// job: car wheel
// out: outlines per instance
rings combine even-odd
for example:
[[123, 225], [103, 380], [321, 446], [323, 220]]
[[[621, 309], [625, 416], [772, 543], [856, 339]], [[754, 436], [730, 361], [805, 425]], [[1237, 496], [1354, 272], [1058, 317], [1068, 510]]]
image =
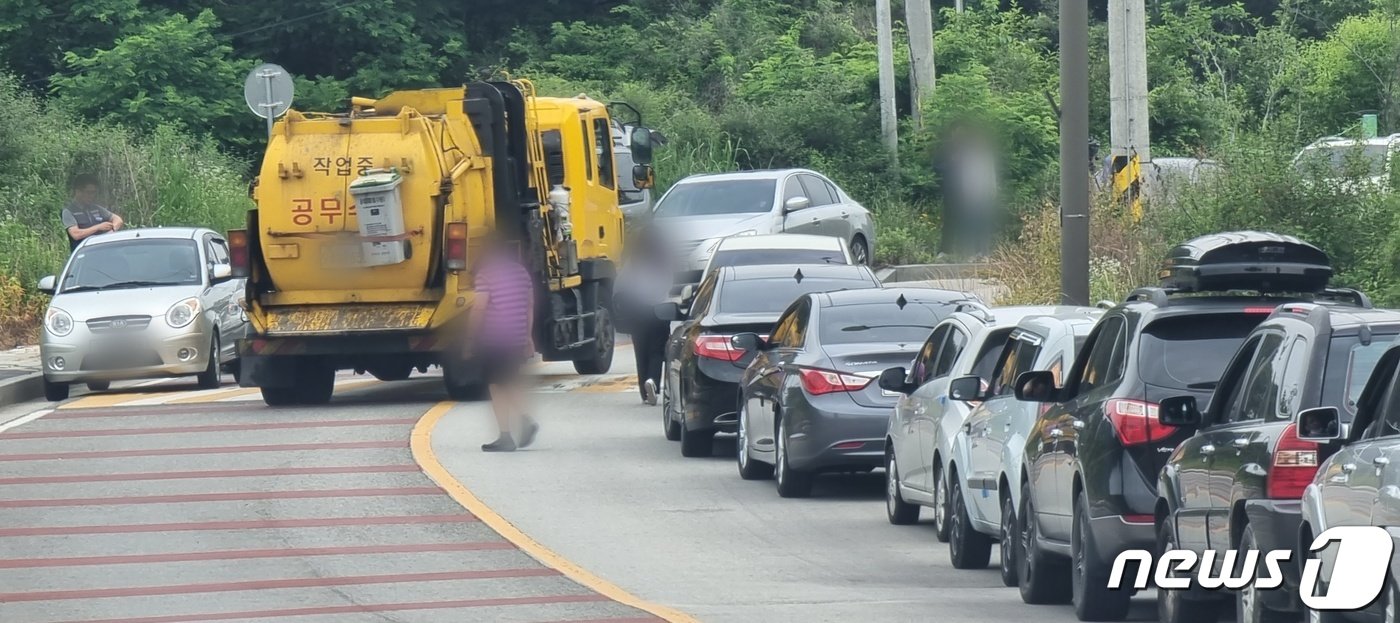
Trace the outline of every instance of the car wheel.
[[615, 340], [615, 333], [609, 310], [600, 304], [595, 310], [595, 337], [594, 344], [583, 358], [575, 359], [573, 363], [577, 374], [606, 374], [609, 370], [613, 359]]
[[70, 394], [70, 384], [61, 382], [51, 382], [46, 377], [43, 381], [44, 394], [47, 401], [56, 402], [66, 400]]
[[241, 383], [242, 376], [241, 365], [241, 359], [236, 359], [229, 363], [227, 370], [232, 376], [236, 383]]
[[701, 458], [713, 456], [713, 440], [715, 433], [713, 429], [701, 431], [691, 430], [682, 423], [680, 427], [680, 443], [682, 456], [690, 458]]
[[785, 498], [802, 498], [810, 496], [812, 485], [812, 473], [793, 469], [789, 465], [786, 436], [786, 427], [779, 413], [775, 443], [776, 447], [775, 478], [779, 495]]
[[1072, 571], [1071, 575], [1072, 599], [1076, 614], [1080, 621], [1120, 621], [1126, 618], [1132, 593], [1128, 590], [1113, 590], [1108, 588], [1109, 569], [1100, 560], [1089, 521], [1087, 496], [1081, 490], [1074, 508], [1071, 548]]
[[[1215, 600], [1192, 599], [1192, 589], [1164, 589], [1159, 587], [1157, 591], [1157, 609], [1160, 623], [1214, 623], [1219, 617], [1219, 603]], [[1157, 552], [1159, 558], [1167, 552], [1179, 548], [1171, 518], [1167, 517], [1158, 529]], [[1243, 618], [1238, 623], [1245, 623]]]
[[773, 476], [773, 468], [761, 462], [754, 459], [750, 456], [749, 447], [747, 416], [747, 404], [740, 407], [737, 426], [737, 449], [736, 454], [739, 473], [743, 480], [756, 480], [765, 479]]
[[297, 367], [296, 403], [304, 405], [318, 405], [328, 403], [332, 396], [334, 388], [335, 372], [335, 367], [319, 362], [304, 362]]
[[950, 498], [953, 509], [949, 543], [950, 559], [955, 569], [981, 569], [986, 567], [990, 560], [991, 540], [985, 535], [975, 530], [971, 523], [961, 485], [958, 479], [954, 478], [949, 488]]
[[219, 359], [220, 345], [218, 336], [216, 335], [211, 342], [210, 350], [208, 358], [208, 363], [204, 371], [197, 376], [198, 388], [207, 390], [220, 388], [221, 383], [221, 371]]
[[921, 507], [904, 501], [899, 490], [900, 481], [897, 465], [897, 461], [894, 451], [890, 450], [886, 454], [886, 467], [887, 483], [885, 495], [888, 521], [895, 525], [911, 525], [917, 523]]
[[[681, 437], [681, 426], [674, 412], [674, 404], [671, 395], [670, 383], [666, 383], [662, 391], [662, 405], [663, 431], [666, 439], [670, 441], [678, 441]], [[668, 378], [668, 376], [663, 376], [663, 378]]]
[[1015, 507], [1009, 494], [1004, 494], [1001, 505], [999, 560], [1000, 574], [1004, 585], [1008, 587], [1016, 587], [1018, 582], [1016, 560], [1020, 557], [1018, 532]]
[[90, 381], [85, 384], [89, 390], [94, 392], [101, 391], [105, 391], [109, 389], [111, 384], [110, 381]]
[[869, 265], [869, 246], [865, 239], [861, 236], [857, 236], [852, 240], [851, 247], [852, 260], [855, 265]]
[[1060, 604], [1069, 599], [1069, 585], [1064, 562], [1040, 551], [1036, 544], [1038, 537], [1038, 530], [1034, 506], [1030, 493], [1030, 486], [1023, 483], [1021, 491], [1021, 508], [1017, 518], [1019, 533], [1018, 558], [1017, 563], [1019, 592], [1025, 604]]
[[[1237, 623], [1285, 623], [1296, 618], [1291, 614], [1270, 609], [1263, 602], [1261, 591], [1252, 583], [1237, 591], [1235, 600]], [[1252, 525], [1247, 524], [1241, 534], [1238, 550], [1242, 552], [1257, 551], [1258, 545]], [[1176, 622], [1163, 622], [1166, 623], [1193, 623], [1196, 619], [1183, 619]], [[1262, 564], [1262, 557], [1257, 563]], [[1204, 623], [1211, 623], [1213, 619]]]
[[934, 523], [935, 535], [938, 541], [945, 543], [949, 541], [950, 511], [946, 483], [943, 477], [941, 465], [936, 464], [933, 468], [933, 502], [932, 511]]

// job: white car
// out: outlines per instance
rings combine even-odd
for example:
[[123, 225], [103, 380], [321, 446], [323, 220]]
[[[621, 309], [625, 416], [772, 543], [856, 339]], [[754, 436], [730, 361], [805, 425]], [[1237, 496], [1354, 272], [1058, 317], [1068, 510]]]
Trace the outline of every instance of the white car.
[[[1318, 140], [1304, 148], [1294, 159], [1294, 167], [1303, 175], [1315, 175], [1323, 184], [1334, 185], [1344, 192], [1358, 192], [1369, 189], [1385, 191], [1392, 190], [1391, 177], [1396, 165], [1396, 155], [1400, 150], [1400, 133], [1388, 136], [1363, 139], [1337, 137], [1328, 137]], [[1352, 182], [1354, 167], [1359, 167], [1361, 175], [1360, 183]]]
[[[963, 401], [976, 405], [955, 433], [947, 457], [950, 508], [949, 551], [955, 568], [981, 568], [987, 565], [992, 542], [1006, 543], [1006, 535], [1017, 535], [1015, 508], [1019, 508], [1021, 464], [1027, 438], [1041, 412], [1040, 404], [1015, 400], [1014, 387], [1020, 374], [1034, 370], [1050, 370], [1058, 383], [1063, 370], [1073, 363], [1077, 351], [1104, 310], [1086, 307], [1063, 307], [1051, 315], [1024, 317], [1009, 335], [989, 380], [971, 376], [951, 380], [950, 393], [973, 399]], [[1018, 583], [1013, 555], [1016, 547], [1000, 547], [1000, 572], [1007, 587]]]
[[798, 234], [774, 234], [736, 236], [723, 239], [710, 257], [702, 273], [701, 280], [714, 270], [728, 266], [784, 264], [834, 264], [847, 265], [855, 263], [845, 242], [836, 237]]
[[938, 540], [947, 542], [951, 525], [947, 474], [953, 439], [976, 404], [950, 399], [950, 381], [970, 375], [989, 380], [1008, 337], [1022, 319], [1034, 315], [1052, 315], [1067, 308], [1052, 306], [1005, 307], [993, 309], [969, 304], [965, 310], [954, 313], [937, 326], [907, 371], [905, 385], [889, 422], [886, 443], [886, 467], [887, 471], [886, 506], [889, 522], [900, 525], [916, 523], [921, 507], [931, 507]]
[[728, 237], [785, 233], [818, 235], [838, 238], [848, 245], [854, 264], [869, 264], [875, 244], [874, 219], [870, 212], [823, 175], [806, 169], [784, 169], [712, 174], [692, 175], [673, 185], [658, 202], [653, 215], [653, 224], [676, 242], [679, 264], [675, 290], [698, 284], [706, 265], [721, 242]]

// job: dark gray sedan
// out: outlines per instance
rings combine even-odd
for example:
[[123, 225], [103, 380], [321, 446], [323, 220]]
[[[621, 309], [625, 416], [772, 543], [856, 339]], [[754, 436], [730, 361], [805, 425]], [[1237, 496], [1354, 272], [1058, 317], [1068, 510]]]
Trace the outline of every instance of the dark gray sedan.
[[961, 304], [976, 300], [971, 295], [951, 290], [898, 288], [809, 294], [800, 298], [783, 313], [767, 341], [752, 333], [735, 335], [734, 346], [756, 354], [741, 379], [741, 411], [738, 417], [738, 462], [740, 475], [747, 480], [775, 476], [779, 494], [784, 497], [804, 497], [810, 494], [813, 475], [825, 471], [868, 471], [883, 464], [883, 440], [889, 416], [898, 396], [881, 389], [875, 381], [885, 367], [908, 364], [935, 326]]

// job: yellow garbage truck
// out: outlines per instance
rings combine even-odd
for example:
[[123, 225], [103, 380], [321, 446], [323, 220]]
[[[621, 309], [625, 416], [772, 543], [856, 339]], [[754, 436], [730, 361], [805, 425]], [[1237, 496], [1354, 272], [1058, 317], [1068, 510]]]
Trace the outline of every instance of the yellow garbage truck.
[[[275, 124], [253, 191], [257, 207], [249, 211], [246, 228], [228, 232], [233, 273], [247, 278], [246, 307], [250, 333], [239, 342], [241, 386], [259, 388], [268, 405], [319, 404], [331, 399], [337, 370], [350, 370], [393, 381], [440, 366], [448, 395], [458, 400], [481, 396], [485, 362], [471, 360], [469, 338], [458, 329], [473, 306], [473, 264], [485, 236], [499, 236], [517, 245], [536, 283], [534, 343], [545, 361], [572, 361], [579, 373], [605, 373], [614, 353], [614, 331], [608, 304], [625, 239], [609, 106], [589, 98], [538, 97], [528, 80], [473, 82], [462, 87], [394, 92], [377, 100], [354, 98], [348, 114], [320, 114], [291, 111]], [[639, 125], [629, 136], [634, 187], [650, 187], [654, 178], [650, 164], [653, 132]]]

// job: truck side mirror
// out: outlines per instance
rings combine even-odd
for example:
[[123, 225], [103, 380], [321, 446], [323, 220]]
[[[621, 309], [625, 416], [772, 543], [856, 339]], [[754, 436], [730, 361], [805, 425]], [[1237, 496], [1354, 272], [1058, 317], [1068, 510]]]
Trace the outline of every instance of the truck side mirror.
[[1159, 421], [1163, 425], [1181, 428], [1187, 428], [1197, 426], [1201, 423], [1202, 417], [1195, 396], [1175, 396], [1161, 400], [1158, 407]]
[[1303, 410], [1298, 415], [1297, 435], [1300, 440], [1324, 444], [1342, 439], [1343, 433], [1339, 411], [1336, 407], [1326, 406]]
[[651, 164], [653, 156], [652, 131], [646, 127], [637, 126], [632, 129], [629, 139], [632, 156], [634, 162], [640, 164]]
[[633, 185], [637, 190], [644, 190], [653, 188], [655, 184], [654, 168], [648, 164], [634, 164], [632, 169]]

